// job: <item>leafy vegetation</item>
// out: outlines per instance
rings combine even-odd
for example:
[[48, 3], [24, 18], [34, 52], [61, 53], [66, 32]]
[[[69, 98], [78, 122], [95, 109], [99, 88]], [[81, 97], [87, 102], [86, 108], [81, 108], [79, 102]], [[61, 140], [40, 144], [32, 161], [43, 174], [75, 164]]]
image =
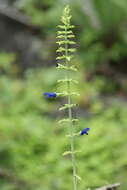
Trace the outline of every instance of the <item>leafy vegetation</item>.
[[[59, 105], [59, 101], [49, 101], [42, 98], [41, 94], [44, 89], [49, 90], [55, 87], [56, 78], [59, 78], [57, 71], [51, 69], [41, 70], [27, 71], [25, 80], [15, 79], [2, 75], [0, 79], [0, 89], [1, 93], [0, 104], [0, 132], [1, 136], [0, 141], [0, 166], [1, 178], [0, 182], [2, 190], [10, 189], [12, 190], [23, 189], [25, 190], [34, 189], [38, 190], [42, 188], [47, 189], [69, 189], [71, 185], [70, 172], [71, 172], [70, 157], [66, 156], [62, 157], [62, 153], [68, 149], [68, 138], [65, 137], [65, 130], [59, 126], [55, 119], [58, 118], [57, 108]], [[126, 105], [123, 103], [112, 102], [110, 106], [105, 106], [102, 101], [95, 99], [89, 109], [90, 117], [85, 117], [85, 112], [81, 118], [78, 127], [80, 131], [84, 126], [92, 127], [88, 138], [84, 137], [76, 137], [77, 146], [82, 152], [78, 154], [78, 172], [81, 177], [82, 175], [82, 180], [79, 184], [79, 188], [89, 187], [94, 188], [101, 185], [111, 183], [118, 181], [122, 182], [124, 187], [126, 184], [126, 169], [127, 165], [126, 160], [126, 140], [127, 136], [126, 129], [127, 122], [126, 113], [127, 115]], [[84, 90], [81, 83], [80, 90], [82, 95]], [[81, 107], [83, 106], [81, 98], [78, 101]], [[92, 88], [92, 85], [85, 83], [88, 85], [87, 90]], [[52, 80], [45, 80], [45, 77], [46, 77]], [[86, 96], [87, 95], [83, 95], [85, 100]]]

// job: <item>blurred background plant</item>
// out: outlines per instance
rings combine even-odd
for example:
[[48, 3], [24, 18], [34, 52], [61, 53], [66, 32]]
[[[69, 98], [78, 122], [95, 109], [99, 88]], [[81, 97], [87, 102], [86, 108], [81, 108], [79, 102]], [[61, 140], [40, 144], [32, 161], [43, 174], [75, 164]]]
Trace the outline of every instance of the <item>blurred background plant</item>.
[[108, 2], [100, 0], [82, 0], [78, 1], [52, 0], [0, 0], [0, 19], [1, 23], [0, 32], [0, 129], [0, 186], [1, 190], [22, 190], [59, 189], [66, 190], [71, 187], [70, 180], [71, 167], [69, 157], [62, 157], [62, 153], [66, 150], [68, 143], [64, 135], [64, 129], [59, 126], [56, 120], [62, 117], [58, 112], [58, 108], [62, 103], [62, 99], [52, 101], [46, 100], [41, 96], [43, 92], [56, 90], [61, 91], [60, 87], [56, 85], [56, 80], [60, 78], [61, 73], [56, 70], [55, 65], [56, 47], [55, 43], [56, 39], [56, 26], [58, 25], [61, 12], [66, 3], [70, 3], [73, 17], [73, 22], [76, 27], [74, 32], [77, 36], [76, 40], [78, 49], [74, 63], [79, 68], [80, 72], [76, 76], [80, 82], [77, 90], [82, 94], [77, 99], [79, 106], [73, 113], [80, 119], [79, 130], [86, 127], [91, 127], [89, 138], [77, 138], [77, 145], [82, 151], [78, 157], [78, 172], [82, 179], [79, 185], [79, 189], [89, 188], [93, 189], [97, 187], [111, 183], [118, 182], [122, 183], [121, 189], [125, 190], [127, 186], [127, 155], [126, 151], [127, 147], [126, 141], [127, 137], [127, 55], [127, 0], [108, 0]]

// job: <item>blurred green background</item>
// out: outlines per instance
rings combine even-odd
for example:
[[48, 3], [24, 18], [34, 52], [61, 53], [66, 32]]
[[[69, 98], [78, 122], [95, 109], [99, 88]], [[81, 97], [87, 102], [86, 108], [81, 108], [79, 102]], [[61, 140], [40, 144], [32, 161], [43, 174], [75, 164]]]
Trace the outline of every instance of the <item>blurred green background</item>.
[[69, 141], [65, 136], [68, 131], [67, 127], [59, 126], [57, 121], [67, 113], [59, 113], [58, 108], [65, 100], [59, 98], [52, 101], [46, 99], [41, 95], [44, 92], [60, 91], [62, 87], [56, 85], [56, 80], [61, 78], [62, 73], [55, 68], [56, 47], [56, 33], [62, 11], [66, 3], [70, 3], [72, 16], [72, 23], [77, 27], [73, 30], [76, 36], [77, 48], [77, 52], [75, 56], [74, 63], [80, 72], [75, 76], [79, 81], [79, 85], [75, 89], [82, 95], [75, 100], [79, 106], [74, 110], [73, 114], [80, 119], [75, 131], [78, 131], [86, 127], [92, 128], [88, 136], [76, 137], [76, 149], [83, 151], [77, 154], [78, 175], [83, 178], [79, 185], [79, 189], [83, 190], [89, 187], [91, 189], [112, 183], [121, 182], [121, 190], [124, 190], [127, 188], [127, 120], [127, 0], [70, 0], [0, 0], [0, 20], [1, 24], [0, 29], [0, 189], [3, 190], [67, 190], [72, 188], [72, 173], [70, 157], [63, 157], [62, 153], [69, 149]]

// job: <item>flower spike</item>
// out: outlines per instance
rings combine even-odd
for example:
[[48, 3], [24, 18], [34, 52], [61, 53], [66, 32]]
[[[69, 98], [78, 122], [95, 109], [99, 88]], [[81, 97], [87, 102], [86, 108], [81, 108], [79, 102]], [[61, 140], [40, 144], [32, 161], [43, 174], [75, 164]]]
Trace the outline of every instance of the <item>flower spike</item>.
[[71, 74], [74, 74], [74, 72], [77, 72], [77, 68], [76, 68], [72, 61], [73, 57], [74, 52], [75, 54], [76, 48], [73, 46], [76, 44], [74, 40], [75, 35], [74, 35], [72, 30], [74, 27], [71, 23], [71, 22], [70, 8], [68, 4], [64, 9], [63, 14], [61, 18], [61, 22], [63, 22], [59, 25], [58, 26], [59, 30], [57, 33], [57, 42], [58, 48], [56, 51], [58, 54], [57, 58], [56, 56], [57, 64], [57, 69], [65, 70], [65, 78], [63, 78], [57, 81], [59, 83], [66, 84], [66, 90], [63, 92], [61, 92], [57, 93], [57, 96], [65, 97], [67, 102], [61, 107], [58, 109], [62, 111], [67, 110], [68, 112], [68, 118], [65, 118], [59, 121], [59, 124], [64, 123], [65, 123], [69, 126], [70, 130], [70, 134], [68, 134], [70, 138], [71, 149], [70, 151], [66, 151], [62, 154], [65, 155], [66, 155], [70, 154], [71, 156], [73, 173], [73, 189], [76, 190], [77, 190], [77, 181], [78, 177], [77, 172], [75, 154], [78, 151], [75, 151], [74, 139], [77, 134], [75, 132], [74, 126], [74, 122], [78, 120], [76, 119], [74, 119], [73, 116], [72, 112], [72, 108], [76, 106], [77, 105], [72, 102], [72, 95], [78, 95], [78, 93], [77, 92], [73, 92], [71, 87], [72, 83], [75, 84], [76, 84], [79, 82], [71, 78]]

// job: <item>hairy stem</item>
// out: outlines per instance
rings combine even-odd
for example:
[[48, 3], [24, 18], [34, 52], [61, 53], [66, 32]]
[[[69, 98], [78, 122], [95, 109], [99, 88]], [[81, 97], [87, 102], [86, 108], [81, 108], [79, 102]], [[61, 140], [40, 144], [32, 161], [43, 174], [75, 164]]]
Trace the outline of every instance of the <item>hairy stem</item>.
[[[71, 155], [72, 161], [73, 177], [73, 190], [77, 190], [77, 184], [76, 169], [76, 163], [74, 149], [74, 126], [72, 120], [73, 116], [72, 118], [72, 109], [70, 106], [68, 109], [68, 116], [70, 121], [69, 126], [70, 124], [70, 129], [71, 143], [70, 141], [71, 145], [71, 150], [72, 154]], [[68, 80], [67, 84], [68, 98], [67, 97], [68, 101], [67, 99], [69, 106], [71, 103], [71, 95], [70, 97], [71, 90], [70, 85], [70, 81]], [[68, 55], [68, 45], [66, 42], [65, 47], [65, 54], [67, 58]], [[67, 79], [71, 78], [70, 77], [69, 74], [70, 76], [70, 72], [68, 69], [67, 75]], [[69, 63], [66, 58], [66, 66], [69, 67]], [[67, 42], [67, 37], [65, 34], [65, 39]], [[65, 33], [67, 30], [68, 29], [65, 29]]]

